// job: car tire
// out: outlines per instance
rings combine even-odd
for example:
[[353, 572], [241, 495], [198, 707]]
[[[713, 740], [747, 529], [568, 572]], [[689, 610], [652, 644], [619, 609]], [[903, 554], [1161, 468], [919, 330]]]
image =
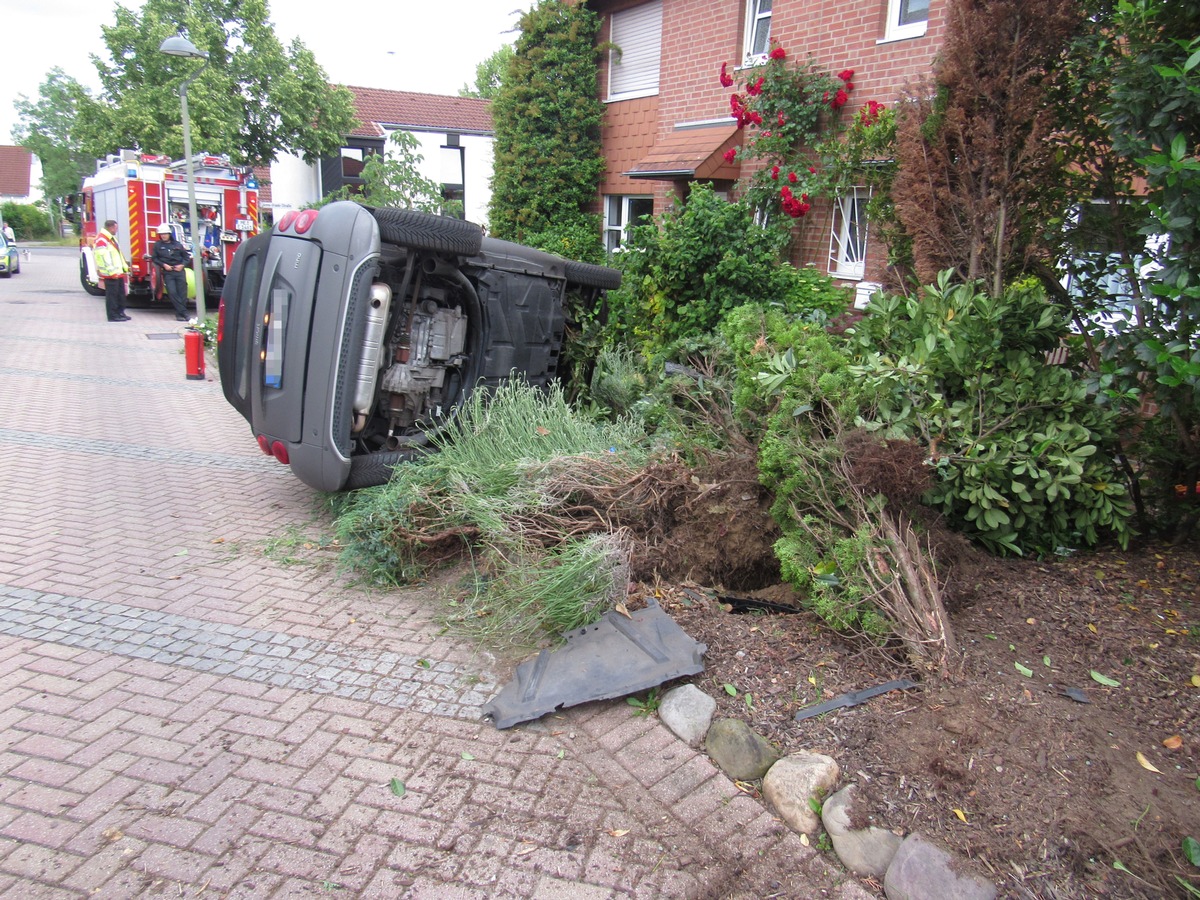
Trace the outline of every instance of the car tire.
[[450, 253], [462, 256], [473, 256], [478, 253], [482, 245], [482, 231], [476, 224], [462, 220], [411, 209], [366, 207], [377, 221], [381, 238], [385, 242], [419, 250]]
[[565, 273], [568, 283], [579, 284], [584, 286], [612, 290], [619, 288], [622, 280], [622, 274], [619, 270], [603, 266], [568, 260], [565, 265]]
[[416, 450], [406, 450], [392, 451], [385, 450], [352, 457], [349, 476], [342, 490], [353, 490], [381, 485], [387, 483], [395, 466], [408, 462], [415, 458], [420, 451]]
[[86, 264], [82, 256], [80, 259], [80, 279], [83, 289], [92, 296], [103, 297], [106, 293], [103, 287], [97, 286], [92, 284], [88, 281]]

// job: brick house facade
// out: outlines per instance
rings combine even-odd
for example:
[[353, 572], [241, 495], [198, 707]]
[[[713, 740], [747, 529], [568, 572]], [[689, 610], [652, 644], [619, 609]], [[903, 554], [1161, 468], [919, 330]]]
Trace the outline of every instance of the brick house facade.
[[[606, 105], [601, 148], [609, 166], [598, 199], [610, 249], [619, 242], [621, 229], [632, 218], [648, 212], [658, 214], [685, 196], [692, 181], [711, 181], [718, 191], [732, 191], [743, 172], [739, 164], [726, 163], [722, 153], [742, 142], [729, 110], [729, 93], [744, 86], [748, 70], [774, 46], [784, 47], [792, 60], [811, 58], [818, 67], [832, 73], [853, 68], [855, 88], [844, 115], [853, 116], [868, 99], [891, 105], [907, 83], [928, 74], [944, 33], [944, 0], [631, 0], [591, 0], [589, 6], [604, 18], [599, 40], [621, 47], [620, 53], [610, 52], [600, 67], [600, 91]], [[858, 213], [853, 196], [816, 204], [803, 221], [793, 260], [799, 265], [812, 264], [851, 285], [866, 284], [883, 270], [886, 249], [871, 243], [863, 221], [849, 251], [843, 237]], [[728, 63], [736, 88], [723, 88], [717, 79], [722, 63]]]

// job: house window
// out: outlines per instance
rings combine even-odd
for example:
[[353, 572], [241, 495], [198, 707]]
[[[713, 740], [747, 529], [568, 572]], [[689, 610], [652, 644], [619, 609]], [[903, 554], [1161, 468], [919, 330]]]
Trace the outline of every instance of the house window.
[[853, 188], [849, 192], [838, 197], [834, 204], [829, 256], [830, 262], [830, 274], [836, 277], [856, 280], [864, 277], [867, 242], [867, 219], [866, 208], [869, 197], [869, 190], [864, 188]]
[[924, 36], [929, 14], [929, 0], [888, 0], [887, 21], [883, 41], [892, 41]]
[[616, 251], [622, 244], [627, 226], [638, 223], [642, 216], [653, 216], [653, 198], [648, 196], [614, 195], [605, 195], [605, 213], [604, 230], [606, 250], [610, 253]]
[[653, 0], [640, 6], [614, 13], [611, 22], [611, 40], [614, 46], [609, 55], [609, 101], [657, 95], [659, 86], [662, 22], [662, 0]]
[[441, 173], [441, 190], [443, 202], [442, 214], [465, 219], [465, 149], [460, 142], [460, 135], [451, 133], [446, 136], [446, 143], [439, 148], [439, 158]]
[[745, 30], [744, 65], [755, 65], [765, 61], [770, 50], [770, 34], [773, 0], [747, 0], [746, 26]]
[[364, 164], [364, 152], [362, 148], [348, 147], [342, 147], [340, 153], [342, 178], [355, 179], [360, 178]]

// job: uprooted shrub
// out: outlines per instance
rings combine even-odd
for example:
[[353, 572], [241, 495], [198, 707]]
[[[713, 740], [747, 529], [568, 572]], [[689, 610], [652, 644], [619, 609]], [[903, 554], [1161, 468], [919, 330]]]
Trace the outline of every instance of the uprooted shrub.
[[[778, 405], [760, 445], [759, 463], [763, 481], [775, 489], [772, 514], [782, 533], [775, 546], [782, 576], [805, 596], [805, 604], [836, 630], [862, 632], [879, 643], [898, 637], [913, 663], [922, 669], [948, 674], [957, 648], [946, 616], [936, 566], [914, 511], [930, 479], [919, 448], [902, 441], [886, 442], [861, 430], [848, 430], [843, 416], [845, 395], [836, 399], [819, 396], [818, 385], [842, 385], [850, 395], [856, 387], [842, 379], [849, 367], [848, 359], [830, 350], [830, 338], [814, 334], [801, 347], [789, 348], [791, 363], [776, 361], [775, 371], [762, 373], [759, 381], [776, 389]], [[834, 366], [832, 371], [816, 372], [815, 359]]]
[[776, 513], [786, 513], [783, 538], [776, 544], [782, 572], [791, 583], [807, 588], [809, 605], [830, 624], [842, 630], [861, 630], [877, 640], [898, 637], [914, 666], [946, 676], [955, 662], [956, 644], [942, 600], [942, 587], [934, 557], [915, 510], [916, 496], [928, 481], [920, 461], [920, 449], [904, 442], [885, 442], [863, 431], [835, 431], [824, 438], [795, 440], [791, 445], [790, 476], [780, 490]]
[[478, 579], [456, 618], [465, 630], [503, 642], [532, 643], [537, 637], [557, 634], [597, 619], [625, 590], [626, 553], [621, 549], [620, 529], [573, 503], [579, 494], [636, 481], [645, 464], [644, 432], [630, 421], [596, 422], [573, 410], [558, 387], [541, 391], [513, 379], [489, 395], [476, 391], [437, 439], [436, 452], [396, 468], [388, 484], [356, 493], [341, 510], [337, 527], [345, 564], [377, 583], [408, 584], [420, 579], [441, 563], [472, 557]]

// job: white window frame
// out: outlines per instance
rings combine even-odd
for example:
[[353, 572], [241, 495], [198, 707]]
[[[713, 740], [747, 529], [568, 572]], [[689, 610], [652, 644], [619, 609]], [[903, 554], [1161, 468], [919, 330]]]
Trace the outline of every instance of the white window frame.
[[[761, 64], [767, 60], [770, 50], [770, 35], [773, 6], [773, 0], [747, 0], [746, 9], [743, 66], [747, 67]], [[760, 27], [765, 29], [763, 44], [764, 49], [760, 52], [754, 52], [755, 37]], [[768, 7], [765, 11], [763, 5]]]
[[610, 40], [615, 46], [609, 53], [608, 91], [607, 102], [658, 95], [659, 91], [662, 43], [662, 22], [663, 0], [650, 0], [650, 2], [613, 13], [610, 22]]
[[900, 20], [910, 0], [888, 0], [887, 9], [887, 18], [884, 36], [878, 43], [883, 43], [925, 36], [928, 20], [928, 7], [926, 11], [926, 18], [906, 24], [901, 24]]
[[622, 246], [627, 228], [631, 222], [631, 207], [633, 201], [648, 201], [653, 214], [653, 195], [632, 195], [606, 194], [604, 198], [604, 234], [605, 246], [608, 253], [617, 252]]
[[832, 225], [830, 234], [829, 271], [832, 276], [848, 280], [860, 280], [864, 278], [868, 243], [867, 203], [871, 195], [870, 188], [854, 187], [836, 198], [833, 206]]

